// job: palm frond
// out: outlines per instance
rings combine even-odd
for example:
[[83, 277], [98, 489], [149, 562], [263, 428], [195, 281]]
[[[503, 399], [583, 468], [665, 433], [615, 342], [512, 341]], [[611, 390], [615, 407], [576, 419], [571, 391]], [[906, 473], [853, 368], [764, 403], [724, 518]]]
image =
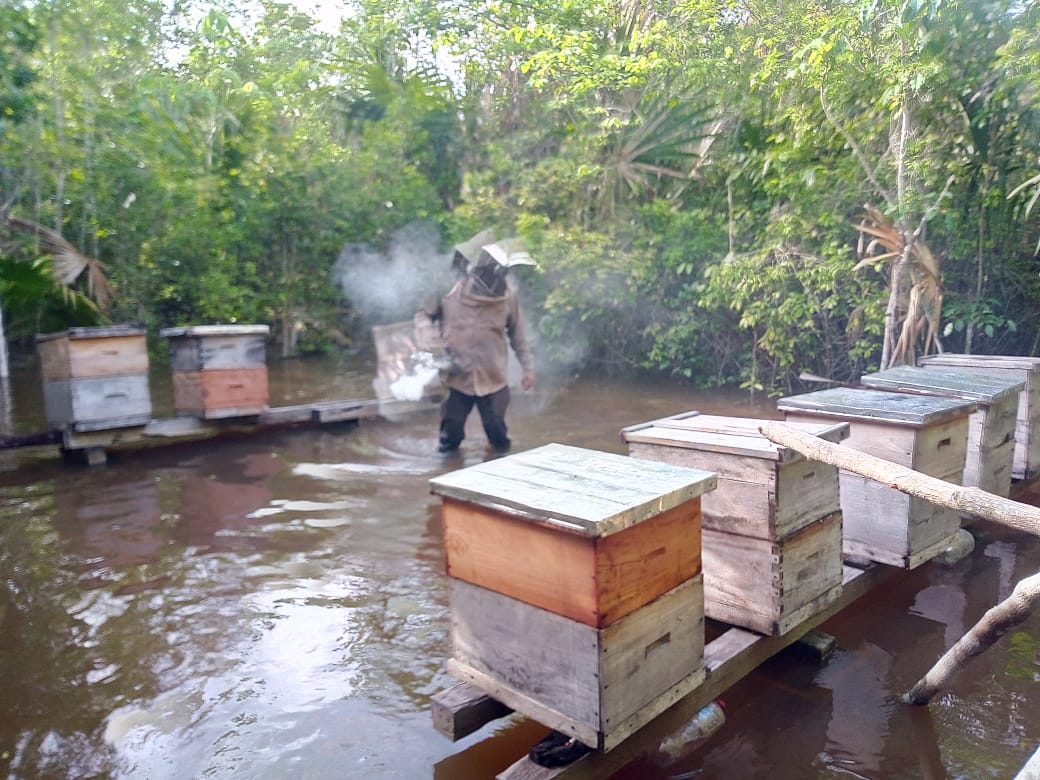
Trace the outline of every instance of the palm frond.
[[8, 232], [17, 232], [35, 237], [40, 250], [52, 258], [51, 270], [54, 280], [63, 288], [71, 291], [72, 285], [86, 271], [87, 294], [101, 310], [106, 310], [111, 302], [113, 291], [107, 275], [105, 266], [99, 261], [82, 254], [56, 231], [32, 221], [8, 214], [3, 216], [3, 223]]
[[[905, 233], [878, 209], [868, 204], [864, 208], [864, 217], [856, 227], [860, 234], [859, 251], [861, 258], [853, 270], [884, 263], [895, 264], [905, 258], [908, 287], [897, 315], [898, 335], [887, 365], [914, 364], [918, 348], [926, 353], [937, 347], [943, 297], [939, 261], [924, 242], [919, 238], [913, 238], [908, 246]], [[872, 239], [864, 245], [864, 236]], [[895, 276], [893, 264], [893, 285]]]

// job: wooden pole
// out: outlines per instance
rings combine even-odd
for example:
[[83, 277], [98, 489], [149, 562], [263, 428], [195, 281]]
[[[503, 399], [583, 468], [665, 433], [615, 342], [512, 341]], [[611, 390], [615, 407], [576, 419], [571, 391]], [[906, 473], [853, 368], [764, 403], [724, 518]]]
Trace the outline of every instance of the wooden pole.
[[769, 421], [760, 426], [760, 432], [771, 441], [792, 448], [807, 457], [866, 477], [905, 493], [919, 497], [941, 506], [1040, 536], [1040, 508], [1010, 500], [973, 487], [960, 486], [859, 451], [796, 430], [780, 422]]
[[925, 705], [945, 687], [959, 668], [991, 646], [1010, 628], [1021, 623], [1029, 617], [1036, 601], [1040, 596], [1040, 572], [1020, 581], [1015, 587], [1010, 597], [987, 611], [980, 621], [948, 650], [933, 666], [902, 698], [910, 704]]

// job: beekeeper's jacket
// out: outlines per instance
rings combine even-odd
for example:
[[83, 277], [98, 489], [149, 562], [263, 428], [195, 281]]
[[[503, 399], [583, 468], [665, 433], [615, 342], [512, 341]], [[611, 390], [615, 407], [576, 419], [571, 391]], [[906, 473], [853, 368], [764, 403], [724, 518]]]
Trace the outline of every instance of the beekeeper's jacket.
[[511, 284], [507, 284], [503, 295], [493, 297], [477, 292], [476, 281], [471, 274], [462, 279], [433, 307], [423, 307], [415, 316], [416, 331], [422, 343], [424, 334], [438, 333], [452, 360], [452, 367], [446, 379], [447, 386], [467, 395], [485, 397], [507, 386], [508, 348], [511, 344], [524, 371], [533, 371], [534, 363], [526, 335], [524, 323], [515, 290]]

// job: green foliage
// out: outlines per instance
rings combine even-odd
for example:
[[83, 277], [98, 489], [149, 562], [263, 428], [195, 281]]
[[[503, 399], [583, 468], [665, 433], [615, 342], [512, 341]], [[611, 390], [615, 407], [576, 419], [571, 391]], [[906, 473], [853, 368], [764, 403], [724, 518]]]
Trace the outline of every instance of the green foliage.
[[1001, 354], [1004, 350], [987, 348], [987, 345], [998, 344], [1017, 333], [1018, 327], [1015, 321], [999, 313], [1006, 309], [1004, 302], [993, 299], [986, 299], [967, 301], [960, 299], [947, 300], [944, 305], [944, 319], [943, 336], [947, 341], [947, 348], [951, 351], [963, 351], [963, 340], [966, 329], [973, 328], [983, 339], [982, 349], [975, 347], [974, 351], [995, 354]]
[[[888, 280], [870, 268], [853, 274], [857, 220], [868, 202], [909, 235], [917, 231], [940, 262], [950, 346], [1032, 353], [1040, 346], [1036, 149], [1040, 139], [1038, 8], [1004, 0], [985, 6], [963, 0], [874, 0], [862, 4], [749, 1], [733, 4], [529, 0], [523, 3], [355, 0], [333, 35], [293, 6], [268, 0], [211, 4], [191, 27], [156, 0], [70, 0], [57, 4], [5, 4], [0, 13], [6, 36], [0, 43], [0, 206], [58, 232], [80, 252], [103, 262], [117, 294], [112, 318], [141, 320], [150, 327], [222, 321], [268, 322], [287, 351], [349, 341], [350, 312], [330, 277], [336, 258], [348, 242], [384, 246], [401, 227], [416, 221], [442, 226], [444, 246], [490, 225], [523, 233], [546, 271], [524, 279], [528, 313], [541, 327], [542, 350], [575, 370], [655, 371], [700, 384], [733, 383], [772, 391], [792, 388], [800, 370], [845, 379], [878, 361]], [[36, 328], [29, 314], [17, 316], [18, 327]]]
[[0, 37], [0, 133], [8, 125], [22, 120], [33, 108], [33, 91], [38, 75], [32, 66], [29, 57], [37, 45], [40, 35], [25, 9], [6, 1], [0, 8], [0, 29], [3, 33]]
[[31, 260], [25, 258], [0, 255], [0, 299], [3, 303], [4, 323], [7, 337], [27, 348], [31, 348], [35, 334], [61, 331], [71, 326], [86, 326], [100, 324], [104, 320], [97, 308], [87, 297], [55, 281], [51, 269], [51, 262], [48, 256]]
[[604, 373], [629, 372], [639, 367], [639, 362], [648, 345], [645, 333], [649, 314], [643, 294], [651, 271], [651, 257], [645, 252], [633, 248], [619, 249], [619, 237], [587, 232], [567, 231], [547, 231], [532, 241], [531, 252], [539, 260], [544, 272], [541, 281], [546, 291], [539, 325], [546, 357], [560, 370], [588, 367]]
[[728, 311], [739, 317], [736, 326], [746, 339], [745, 359], [741, 371], [741, 386], [772, 391], [791, 391], [793, 377], [803, 371], [843, 381], [858, 376], [875, 360], [881, 317], [876, 288], [868, 278], [852, 272], [853, 260], [838, 253], [830, 257], [819, 257], [782, 246], [761, 254], [730, 258], [708, 269], [699, 302], [705, 309]]

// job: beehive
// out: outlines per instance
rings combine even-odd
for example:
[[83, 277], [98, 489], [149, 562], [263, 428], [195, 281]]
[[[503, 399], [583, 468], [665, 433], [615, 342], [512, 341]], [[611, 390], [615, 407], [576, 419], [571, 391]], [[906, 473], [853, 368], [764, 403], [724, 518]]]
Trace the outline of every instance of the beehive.
[[946, 397], [976, 402], [977, 409], [970, 417], [963, 483], [1003, 497], [1009, 496], [1015, 443], [1016, 417], [1020, 391], [1024, 389], [1024, 381], [981, 375], [949, 368], [936, 367], [929, 369], [901, 366], [861, 377], [861, 383], [868, 388]]
[[717, 483], [713, 473], [562, 445], [552, 444], [455, 471], [431, 480], [431, 490], [442, 497], [446, 568], [453, 580], [451, 673], [509, 706], [592, 747], [607, 751], [703, 680], [703, 586], [700, 571], [700, 497]]
[[1040, 473], [1040, 357], [954, 354], [929, 355], [919, 358], [919, 365], [925, 368], [944, 367], [1012, 381], [1022, 380], [1025, 384], [1018, 397], [1012, 477], [1019, 480], [1030, 479]]
[[[846, 421], [851, 425], [844, 445], [955, 484], [961, 484], [964, 468], [969, 418], [976, 408], [975, 402], [856, 388], [836, 388], [779, 399], [777, 406], [790, 422]], [[845, 555], [912, 569], [943, 551], [960, 528], [959, 514], [842, 469], [839, 474]]]
[[149, 365], [145, 333], [143, 329], [127, 325], [79, 327], [57, 333], [37, 335], [36, 340], [44, 389], [45, 412], [48, 424], [58, 428], [81, 432], [147, 425], [151, 418], [151, 403], [148, 376]]
[[[842, 583], [842, 525], [837, 468], [807, 460], [789, 448], [774, 444], [759, 433], [760, 420], [697, 414], [692, 412], [625, 428], [621, 433], [632, 456], [694, 468], [717, 471], [718, 487], [702, 497], [702, 550], [706, 617], [771, 635], [781, 635], [839, 597]], [[848, 423], [796, 423], [799, 430], [839, 443], [849, 435]]]
[[268, 375], [266, 365], [266, 338], [270, 329], [265, 325], [211, 325], [163, 329], [159, 334], [169, 341], [175, 414], [182, 416], [195, 416], [207, 419], [227, 418], [260, 414], [267, 410], [269, 401]]

